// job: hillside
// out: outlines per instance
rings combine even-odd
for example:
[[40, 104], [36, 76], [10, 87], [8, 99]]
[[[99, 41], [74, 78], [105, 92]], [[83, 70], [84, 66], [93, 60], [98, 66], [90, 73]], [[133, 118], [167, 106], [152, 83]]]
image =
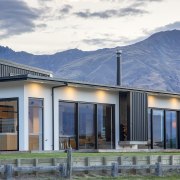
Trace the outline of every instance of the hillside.
[[[134, 87], [138, 87], [152, 89], [164, 90], [180, 92], [180, 31], [176, 30], [170, 31], [160, 32], [152, 35], [148, 38], [140, 42], [127, 46], [120, 47], [123, 51], [123, 85]], [[51, 55], [35, 55], [24, 52], [16, 52], [6, 47], [0, 46], [0, 58], [41, 68], [50, 70], [54, 72], [56, 76], [68, 79], [78, 80], [98, 83], [103, 84], [109, 84], [114, 85], [116, 82], [116, 48], [104, 49], [93, 51], [82, 51], [77, 49], [73, 49]]]

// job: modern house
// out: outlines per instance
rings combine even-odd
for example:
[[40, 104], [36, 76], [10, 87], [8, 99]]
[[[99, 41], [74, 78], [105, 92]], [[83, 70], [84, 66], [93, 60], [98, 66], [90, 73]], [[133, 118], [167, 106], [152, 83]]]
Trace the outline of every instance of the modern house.
[[79, 150], [110, 149], [135, 148], [154, 149], [180, 149], [180, 94], [160, 91], [156, 91], [118, 86], [110, 86], [72, 81], [60, 79], [53, 77], [51, 72], [35, 68], [6, 61], [0, 60], [0, 151], [56, 150], [63, 150], [70, 146], [74, 149]]

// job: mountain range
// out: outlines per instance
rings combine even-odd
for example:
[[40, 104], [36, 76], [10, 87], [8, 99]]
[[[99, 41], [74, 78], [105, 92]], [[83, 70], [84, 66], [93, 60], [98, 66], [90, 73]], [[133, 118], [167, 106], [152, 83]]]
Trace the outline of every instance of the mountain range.
[[[152, 35], [144, 40], [131, 45], [123, 46], [119, 48], [122, 50], [122, 85], [125, 86], [136, 87], [148, 89], [161, 90], [165, 90], [175, 92], [180, 92], [180, 31], [178, 30], [159, 32]], [[73, 49], [49, 55], [36, 55], [21, 51], [22, 52], [16, 52], [7, 47], [0, 46], [0, 59], [4, 59], [48, 70], [53, 71], [54, 75], [61, 78], [95, 83], [112, 85], [116, 85], [116, 53], [117, 47], [101, 49], [94, 51], [84, 51], [77, 49]]]

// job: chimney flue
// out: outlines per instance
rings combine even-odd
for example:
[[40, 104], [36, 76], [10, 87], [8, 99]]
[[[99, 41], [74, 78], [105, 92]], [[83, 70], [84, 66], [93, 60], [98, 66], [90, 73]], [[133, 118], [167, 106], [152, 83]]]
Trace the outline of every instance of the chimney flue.
[[117, 49], [116, 56], [117, 54], [117, 86], [121, 86], [122, 84], [122, 66], [121, 68], [122, 64], [122, 57], [121, 59], [122, 50]]

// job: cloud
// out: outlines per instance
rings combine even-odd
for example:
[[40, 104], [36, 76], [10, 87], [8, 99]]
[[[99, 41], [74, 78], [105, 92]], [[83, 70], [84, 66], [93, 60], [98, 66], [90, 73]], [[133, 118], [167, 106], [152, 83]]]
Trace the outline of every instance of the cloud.
[[137, 2], [161, 2], [166, 0], [134, 0]]
[[72, 8], [72, 6], [70, 5], [65, 5], [61, 8], [63, 9], [60, 9], [60, 13], [67, 14], [69, 13]]
[[36, 26], [35, 24], [35, 20], [39, 19], [42, 12], [40, 10], [33, 8], [29, 7], [24, 1], [20, 0], [1, 0], [0, 3], [0, 38], [6, 38], [14, 35], [18, 35], [26, 32], [30, 32], [34, 31]]
[[89, 45], [93, 45], [93, 46], [95, 45], [104, 47], [102, 46], [115, 46], [117, 43], [118, 45], [121, 44], [122, 42], [124, 43], [128, 43], [129, 41], [129, 39], [125, 37], [121, 37], [114, 39], [112, 39], [112, 35], [110, 38], [109, 36], [109, 34], [107, 37], [103, 38], [98, 38], [88, 39], [84, 39], [82, 42]]
[[60, 9], [58, 13], [59, 13], [59, 18], [63, 18], [70, 13], [73, 7], [70, 5], [67, 4], [65, 5]]
[[162, 26], [156, 28], [152, 30], [144, 29], [142, 30], [145, 35], [144, 37], [146, 37], [155, 33], [163, 31], [174, 30], [180, 30], [180, 21], [175, 21], [177, 22], [172, 23]]
[[129, 4], [131, 4], [130, 5], [124, 8], [118, 9], [111, 9], [102, 11], [98, 11], [94, 12], [89, 9], [87, 9], [77, 12], [73, 13], [77, 16], [83, 18], [93, 18], [93, 17], [97, 18], [101, 18], [101, 19], [117, 17], [134, 16], [146, 14], [149, 12], [145, 10], [140, 8], [141, 7], [143, 7], [149, 3], [154, 2], [161, 2], [166, 0], [131, 0], [129, 3], [129, 0], [101, 0], [99, 1], [110, 2], [115, 2], [120, 3], [125, 2]]
[[[131, 0], [132, 3], [140, 2], [144, 3], [153, 2], [161, 2], [166, 0]], [[128, 1], [129, 3], [129, 0], [99, 0], [101, 1], [105, 1], [108, 2], [106, 1], [113, 2], [119, 2], [126, 1], [127, 2]]]
[[107, 2], [108, 1], [114, 3], [123, 3], [124, 2], [128, 4], [130, 4], [132, 5], [130, 6], [135, 8], [136, 7], [145, 6], [150, 3], [156, 2], [157, 3], [162, 2], [167, 0], [130, 0], [132, 1], [126, 0], [101, 0], [99, 1]]
[[161, 31], [174, 30], [175, 29], [180, 30], [180, 21], [176, 21], [178, 22], [171, 23], [161, 27], [159, 27], [153, 30], [152, 32], [157, 32]]
[[149, 12], [147, 12], [147, 11], [135, 8], [129, 7], [125, 8], [123, 8], [119, 10], [115, 9], [113, 9], [102, 11], [96, 12], [92, 12], [88, 9], [84, 10], [85, 11], [75, 12], [74, 14], [79, 17], [84, 18], [92, 18], [94, 17], [103, 19], [107, 18], [116, 17], [121, 17], [128, 16], [141, 15]]

